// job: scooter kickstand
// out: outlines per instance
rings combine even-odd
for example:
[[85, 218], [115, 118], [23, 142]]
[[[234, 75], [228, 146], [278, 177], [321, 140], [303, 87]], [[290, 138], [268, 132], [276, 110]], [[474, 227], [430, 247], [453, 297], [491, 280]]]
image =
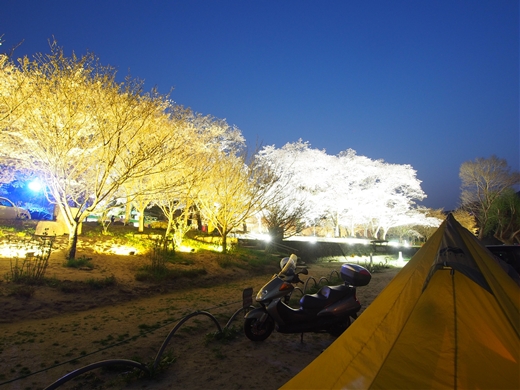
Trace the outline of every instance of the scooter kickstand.
[[302, 331], [301, 336], [301, 340], [300, 340], [302, 344], [303, 342], [303, 337], [304, 333]]

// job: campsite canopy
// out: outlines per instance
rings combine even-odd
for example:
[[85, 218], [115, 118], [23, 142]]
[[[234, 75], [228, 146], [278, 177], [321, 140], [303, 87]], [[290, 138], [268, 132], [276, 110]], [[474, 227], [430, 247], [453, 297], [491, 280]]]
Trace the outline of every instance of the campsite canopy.
[[420, 389], [444, 388], [461, 389], [520, 389], [520, 288], [506, 273], [485, 247], [450, 214], [434, 234], [351, 326], [319, 356], [285, 385], [281, 389]]

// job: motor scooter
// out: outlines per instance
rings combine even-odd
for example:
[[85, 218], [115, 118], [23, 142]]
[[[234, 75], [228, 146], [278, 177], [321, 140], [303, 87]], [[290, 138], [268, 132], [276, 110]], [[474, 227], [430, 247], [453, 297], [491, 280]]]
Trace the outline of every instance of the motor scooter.
[[279, 333], [300, 333], [311, 332], [319, 333], [327, 332], [334, 336], [338, 336], [346, 330], [351, 322], [351, 318], [356, 319], [361, 306], [356, 296], [356, 287], [367, 285], [371, 278], [370, 272], [363, 267], [356, 264], [342, 264], [340, 275], [345, 284], [334, 286], [323, 286], [316, 294], [305, 294], [299, 301], [300, 305], [298, 309], [290, 307], [287, 303], [291, 294], [295, 289], [294, 285], [303, 282], [299, 277], [300, 274], [308, 275], [308, 270], [304, 268], [297, 272], [297, 256], [293, 254], [281, 260], [281, 271], [259, 290], [256, 300], [261, 306], [250, 311], [245, 315], [244, 330], [246, 336], [253, 341], [262, 341], [268, 338], [275, 328]]

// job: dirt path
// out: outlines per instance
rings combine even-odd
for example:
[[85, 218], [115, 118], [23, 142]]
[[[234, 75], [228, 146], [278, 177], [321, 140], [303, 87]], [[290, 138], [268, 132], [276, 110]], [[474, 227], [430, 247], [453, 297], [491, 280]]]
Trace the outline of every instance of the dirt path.
[[[55, 304], [44, 316], [45, 308], [36, 309], [35, 319], [20, 320], [18, 315], [16, 322], [1, 324], [0, 349], [0, 389], [42, 389], [69, 372], [95, 362], [110, 359], [129, 359], [147, 363], [152, 362], [169, 332], [185, 316], [198, 310], [208, 310], [223, 326], [242, 305], [242, 289], [252, 286], [255, 293], [273, 274], [255, 276], [231, 278], [227, 285], [174, 291], [151, 297], [123, 301], [115, 299], [113, 305], [104, 301], [101, 307], [74, 307], [73, 303], [61, 304], [68, 312], [58, 313]], [[236, 330], [235, 337], [228, 341], [209, 340], [207, 335], [218, 330], [209, 317], [198, 315], [186, 321], [174, 335], [164, 353], [166, 369], [151, 379], [136, 379], [135, 375], [112, 369], [96, 369], [59, 388], [136, 389], [152, 388], [157, 389], [277, 389], [309, 363], [335, 340], [327, 334], [306, 334], [301, 344], [299, 335], [286, 335], [275, 333], [263, 343], [252, 343], [241, 332], [243, 321], [240, 314], [232, 324], [232, 329]], [[374, 274], [369, 286], [358, 288], [358, 297], [365, 307], [370, 303], [397, 273], [399, 269], [388, 269]], [[328, 276], [333, 269], [339, 270], [339, 264], [332, 263], [309, 267], [309, 276]], [[18, 312], [23, 311], [18, 300]], [[15, 303], [11, 302], [11, 310], [15, 309]], [[48, 298], [40, 297], [42, 304]], [[130, 288], [122, 285], [117, 288]]]

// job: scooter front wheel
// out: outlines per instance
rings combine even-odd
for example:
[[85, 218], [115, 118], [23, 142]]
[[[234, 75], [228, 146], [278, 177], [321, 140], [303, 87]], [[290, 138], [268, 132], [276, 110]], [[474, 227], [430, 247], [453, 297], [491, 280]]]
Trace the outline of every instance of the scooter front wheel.
[[245, 335], [252, 341], [262, 341], [268, 338], [273, 331], [275, 326], [275, 322], [271, 317], [267, 317], [265, 321], [262, 323], [256, 318], [249, 318], [245, 319], [244, 328]]

